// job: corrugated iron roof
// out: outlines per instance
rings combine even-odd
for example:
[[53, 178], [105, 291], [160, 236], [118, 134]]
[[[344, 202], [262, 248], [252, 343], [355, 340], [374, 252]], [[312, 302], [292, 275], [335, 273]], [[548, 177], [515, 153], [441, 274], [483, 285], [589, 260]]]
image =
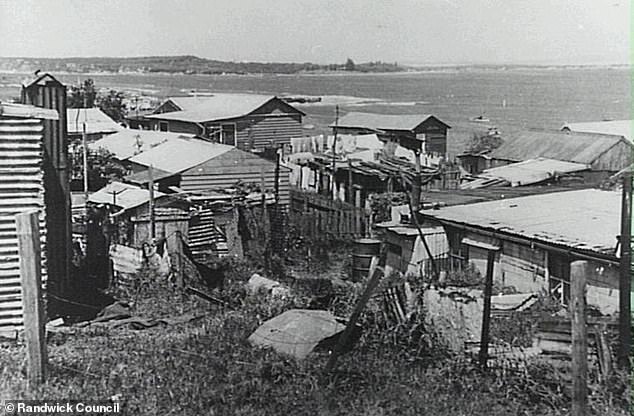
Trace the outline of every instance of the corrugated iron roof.
[[102, 148], [113, 154], [120, 160], [125, 160], [130, 158], [137, 154], [151, 149], [156, 146], [169, 140], [180, 138], [191, 138], [195, 136], [191, 135], [178, 133], [172, 133], [148, 130], [124, 129], [116, 133], [104, 137], [89, 145], [90, 149], [96, 150]]
[[231, 146], [217, 143], [213, 143], [198, 139], [173, 138], [129, 159], [132, 162], [146, 166], [152, 166], [166, 172], [179, 173], [219, 156], [235, 148]]
[[[136, 186], [119, 182], [113, 182], [89, 196], [88, 201], [92, 203], [114, 205], [120, 207], [124, 210], [135, 208], [149, 202], [150, 197], [149, 190], [140, 188]], [[156, 191], [154, 193], [154, 198], [158, 199], [166, 195], [166, 194]]]
[[621, 196], [619, 192], [590, 189], [579, 190], [536, 195], [441, 208], [437, 210], [420, 212], [426, 217], [454, 222], [523, 237], [551, 244], [606, 254], [613, 254], [616, 247], [617, 237], [620, 233], [620, 210]]
[[605, 152], [622, 141], [631, 143], [621, 136], [587, 133], [562, 132], [555, 130], [524, 130], [506, 134], [502, 138], [503, 142], [498, 148], [491, 151], [489, 155], [491, 158], [514, 161], [522, 161], [541, 157], [590, 165]]
[[111, 133], [123, 130], [124, 128], [118, 124], [98, 108], [67, 108], [67, 130], [69, 134], [79, 134], [83, 133], [83, 123], [86, 123], [86, 134], [105, 133]]
[[0, 102], [0, 115], [6, 117], [28, 118], [54, 120], [59, 120], [59, 116], [57, 110], [43, 108], [30, 105]]
[[[145, 116], [148, 118], [168, 120], [178, 120], [198, 123], [242, 117], [251, 113], [264, 105], [270, 101], [278, 98], [274, 96], [250, 94], [215, 94], [210, 96], [194, 97], [172, 97], [167, 99], [183, 110], [179, 111], [169, 112]], [[299, 113], [304, 114], [300, 110], [294, 109]], [[284, 103], [284, 105], [291, 107], [290, 105]]]
[[[445, 124], [433, 115], [390, 115], [370, 113], [355, 112], [351, 112], [339, 119], [337, 123], [337, 128], [352, 128], [376, 130], [398, 130], [409, 131], [413, 130], [422, 123], [431, 118], [433, 118]], [[334, 123], [329, 127], [335, 127]]]
[[513, 186], [521, 186], [539, 183], [554, 177], [558, 174], [572, 173], [589, 169], [589, 165], [544, 158], [537, 158], [485, 170], [479, 177], [479, 180], [472, 182], [468, 182], [461, 185], [461, 189], [473, 189], [507, 183]]
[[[150, 182], [149, 169], [139, 172], [138, 172], [125, 176], [124, 180], [129, 183], [140, 185], [145, 185]], [[154, 168], [152, 174], [152, 181], [158, 181], [175, 175], [175, 173], [169, 172]]]
[[632, 126], [633, 120], [608, 120], [604, 121], [586, 122], [572, 123], [568, 123], [563, 126], [561, 130], [567, 130], [577, 132], [595, 133], [617, 135], [623, 136], [630, 141], [634, 140], [632, 133]]

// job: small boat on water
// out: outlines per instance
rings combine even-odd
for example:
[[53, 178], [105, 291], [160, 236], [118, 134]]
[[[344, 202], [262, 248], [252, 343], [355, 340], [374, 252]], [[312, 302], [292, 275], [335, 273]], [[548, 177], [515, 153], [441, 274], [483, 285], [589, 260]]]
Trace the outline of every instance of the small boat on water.
[[470, 121], [477, 122], [487, 123], [490, 122], [490, 119], [485, 117], [484, 115], [479, 115], [481, 116], [474, 117], [470, 119]]

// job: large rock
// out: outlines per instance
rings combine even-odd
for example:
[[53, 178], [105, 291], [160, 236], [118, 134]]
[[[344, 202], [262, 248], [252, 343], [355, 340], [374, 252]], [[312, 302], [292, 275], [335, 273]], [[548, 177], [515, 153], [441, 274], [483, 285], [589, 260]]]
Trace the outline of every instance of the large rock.
[[253, 345], [273, 348], [278, 352], [290, 355], [302, 360], [312, 351], [319, 346], [333, 346], [336, 338], [346, 328], [341, 319], [336, 317], [328, 311], [319, 310], [291, 309], [263, 323], [248, 339]]

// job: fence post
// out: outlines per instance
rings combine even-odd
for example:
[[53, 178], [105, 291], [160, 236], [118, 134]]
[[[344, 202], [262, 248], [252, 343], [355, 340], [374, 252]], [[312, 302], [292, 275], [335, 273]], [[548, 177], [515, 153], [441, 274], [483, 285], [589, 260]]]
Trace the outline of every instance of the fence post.
[[325, 367], [324, 374], [327, 375], [335, 366], [338, 356], [346, 345], [365, 306], [369, 300], [374, 290], [378, 285], [383, 275], [383, 269], [378, 266], [379, 262], [379, 257], [373, 257], [371, 263], [369, 273], [369, 280], [363, 293], [357, 303], [351, 315], [343, 332], [339, 337], [335, 346]]
[[176, 230], [175, 235], [176, 246], [175, 249], [177, 256], [177, 270], [176, 283], [178, 288], [181, 289], [184, 287], [184, 264], [183, 257], [184, 255], [183, 250], [182, 233], [180, 230]]
[[585, 311], [586, 307], [586, 282], [588, 267], [588, 261], [575, 261], [571, 263], [570, 275], [571, 289], [571, 315], [572, 337], [572, 389], [572, 410], [571, 414], [577, 416], [585, 416], [587, 413], [587, 332]]
[[631, 330], [632, 321], [631, 312], [631, 291], [632, 257], [631, 247], [632, 237], [632, 172], [627, 172], [623, 178], [623, 183], [621, 213], [621, 222], [620, 247], [621, 251], [620, 260], [619, 301], [619, 346], [618, 361], [619, 367], [627, 373], [631, 372], [629, 362], [630, 358], [632, 341], [631, 340], [632, 335]]
[[27, 348], [27, 375], [29, 388], [37, 386], [45, 381], [47, 358], [45, 332], [45, 312], [42, 300], [41, 265], [41, 251], [39, 225], [39, 216], [37, 211], [18, 213], [15, 217], [19, 251], [19, 262], [21, 282], [25, 339]]
[[483, 369], [487, 367], [489, 338], [490, 322], [491, 301], [493, 278], [494, 267], [496, 251], [492, 250], [488, 250], [487, 261], [487, 265], [485, 283], [483, 313], [480, 348], [479, 355], [479, 361], [480, 365]]

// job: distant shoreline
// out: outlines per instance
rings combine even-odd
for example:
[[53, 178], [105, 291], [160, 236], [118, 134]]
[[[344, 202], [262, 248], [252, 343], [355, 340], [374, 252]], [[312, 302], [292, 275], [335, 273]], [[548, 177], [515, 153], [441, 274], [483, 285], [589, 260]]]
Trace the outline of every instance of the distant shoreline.
[[[591, 65], [528, 65], [472, 66], [466, 65], [462, 66], [436, 66], [411, 68], [397, 71], [372, 72], [366, 71], [331, 71], [327, 70], [301, 71], [294, 73], [255, 73], [214, 73], [214, 74], [190, 72], [112, 71], [71, 71], [60, 71], [44, 69], [40, 69], [41, 72], [52, 72], [59, 75], [70, 76], [115, 76], [119, 75], [138, 76], [191, 76], [214, 77], [291, 77], [314, 76], [383, 76], [388, 75], [395, 76], [429, 74], [476, 73], [536, 71], [579, 70], [630, 70], [632, 65], [622, 64], [595, 64]], [[0, 69], [0, 74], [13, 75], [32, 75], [36, 70], [22, 70]]]

